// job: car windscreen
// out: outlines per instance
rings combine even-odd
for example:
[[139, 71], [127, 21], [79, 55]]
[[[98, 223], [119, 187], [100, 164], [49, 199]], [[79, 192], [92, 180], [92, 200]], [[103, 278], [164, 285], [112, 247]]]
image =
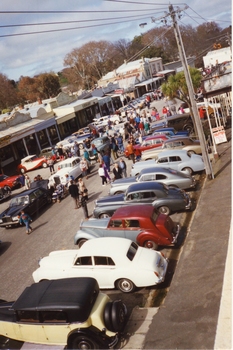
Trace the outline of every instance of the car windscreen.
[[134, 242], [132, 242], [128, 250], [126, 255], [128, 259], [132, 261], [135, 256], [138, 249], [138, 245]]
[[29, 202], [29, 197], [27, 196], [22, 196], [20, 197], [16, 197], [12, 199], [9, 206], [11, 207], [16, 206], [20, 206], [26, 204], [30, 203]]
[[100, 140], [93, 140], [92, 142], [96, 147], [102, 145], [103, 142], [102, 139]]

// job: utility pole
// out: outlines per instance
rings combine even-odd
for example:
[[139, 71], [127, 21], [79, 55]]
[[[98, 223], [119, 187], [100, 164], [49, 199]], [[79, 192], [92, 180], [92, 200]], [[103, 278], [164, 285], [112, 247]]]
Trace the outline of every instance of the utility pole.
[[173, 23], [174, 31], [176, 39], [180, 57], [183, 68], [189, 94], [191, 105], [193, 112], [194, 117], [197, 131], [202, 151], [202, 155], [205, 166], [206, 175], [208, 179], [213, 179], [214, 177], [211, 164], [208, 153], [206, 142], [204, 135], [202, 124], [200, 119], [196, 102], [194, 98], [195, 94], [189, 70], [186, 55], [184, 49], [183, 43], [178, 24], [176, 18], [176, 14], [174, 10], [172, 5], [169, 5], [169, 10]]

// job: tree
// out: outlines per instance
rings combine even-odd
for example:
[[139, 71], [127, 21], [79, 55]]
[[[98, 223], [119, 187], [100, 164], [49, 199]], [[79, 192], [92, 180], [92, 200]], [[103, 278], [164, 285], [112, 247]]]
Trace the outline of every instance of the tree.
[[[162, 91], [164, 95], [169, 97], [171, 99], [175, 98], [180, 100], [188, 104], [189, 108], [193, 117], [193, 114], [191, 108], [191, 104], [187, 86], [185, 76], [183, 71], [169, 77], [167, 82], [162, 84]], [[195, 68], [189, 68], [193, 86], [195, 91], [200, 87], [202, 76], [199, 70]]]
[[0, 108], [1, 110], [10, 108], [17, 104], [18, 102], [18, 98], [17, 91], [15, 88], [15, 82], [8, 79], [6, 75], [0, 73]]

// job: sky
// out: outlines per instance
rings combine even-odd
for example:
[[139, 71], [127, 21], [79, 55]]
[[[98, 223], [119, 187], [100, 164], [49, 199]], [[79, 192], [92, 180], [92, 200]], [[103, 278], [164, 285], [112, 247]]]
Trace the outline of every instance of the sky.
[[[144, 0], [38, 0], [1, 0], [0, 17], [0, 73], [17, 82], [22, 75], [32, 77], [38, 74], [49, 72], [58, 72], [65, 68], [63, 63], [66, 55], [70, 53], [73, 49], [78, 48], [91, 41], [106, 40], [112, 42], [122, 39], [127, 39], [131, 40], [136, 36], [151, 29], [162, 25], [161, 19], [169, 12], [169, 5], [172, 4], [175, 10], [181, 9], [180, 25], [190, 24], [195, 27], [208, 21], [216, 21], [222, 29], [232, 24], [231, 14], [231, 0], [214, 0], [210, 1], [196, 0], [189, 0], [185, 3]], [[148, 23], [143, 27], [139, 25], [143, 23]], [[171, 16], [167, 16], [168, 22]]]

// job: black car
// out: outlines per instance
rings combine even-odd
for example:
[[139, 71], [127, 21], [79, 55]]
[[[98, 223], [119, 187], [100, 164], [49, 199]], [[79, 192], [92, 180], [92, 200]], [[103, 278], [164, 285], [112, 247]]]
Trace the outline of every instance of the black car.
[[52, 203], [52, 197], [50, 191], [42, 187], [37, 187], [24, 191], [13, 198], [11, 200], [8, 208], [0, 214], [0, 227], [8, 228], [19, 225], [19, 216], [22, 209], [31, 216], [38, 213], [39, 209], [46, 205]]
[[96, 200], [95, 207], [92, 215], [96, 218], [100, 218], [112, 216], [115, 211], [119, 208], [123, 206], [133, 205], [138, 204], [142, 205], [147, 204], [152, 204], [156, 208], [162, 213], [168, 215], [173, 212], [181, 211], [191, 209], [192, 202], [190, 196], [183, 190], [175, 188], [171, 188], [162, 183], [154, 182], [144, 182], [130, 185], [125, 193], [112, 196], [107, 196]]
[[193, 118], [189, 115], [191, 114], [178, 114], [166, 118], [163, 122], [155, 124], [155, 125], [151, 127], [152, 131], [151, 129], [152, 132], [156, 131], [156, 129], [160, 129], [164, 127], [164, 128], [171, 127], [175, 129], [177, 131], [189, 131], [189, 135], [190, 134], [194, 131], [194, 127], [192, 119]]

